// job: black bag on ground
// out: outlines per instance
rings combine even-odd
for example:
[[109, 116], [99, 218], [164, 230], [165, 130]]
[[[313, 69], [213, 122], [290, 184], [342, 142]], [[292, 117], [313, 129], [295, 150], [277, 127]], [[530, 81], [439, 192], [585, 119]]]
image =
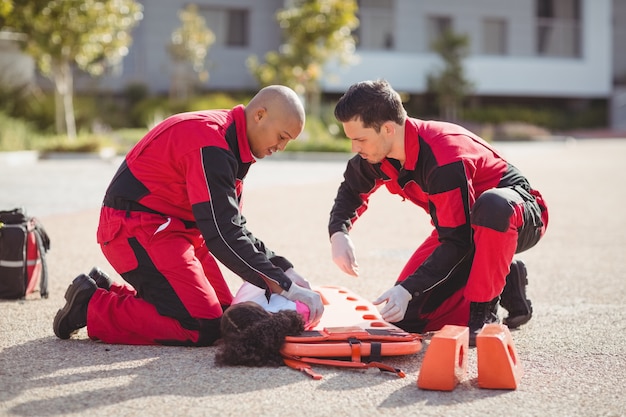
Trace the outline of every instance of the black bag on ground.
[[50, 240], [45, 230], [36, 218], [27, 216], [23, 209], [18, 208], [12, 210], [0, 211], [0, 299], [20, 299], [39, 291], [41, 298], [48, 298], [47, 282], [48, 278], [48, 273], [45, 256], [50, 247]]

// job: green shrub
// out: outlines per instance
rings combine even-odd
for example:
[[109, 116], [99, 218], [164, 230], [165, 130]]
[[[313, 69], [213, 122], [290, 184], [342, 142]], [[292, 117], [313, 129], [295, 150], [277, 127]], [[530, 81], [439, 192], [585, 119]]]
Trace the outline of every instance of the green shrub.
[[55, 105], [53, 95], [41, 93], [30, 96], [28, 100], [28, 105], [24, 112], [14, 116], [27, 120], [32, 124], [33, 128], [43, 133], [46, 132], [53, 133], [55, 128]]
[[515, 105], [493, 106], [484, 106], [464, 109], [463, 114], [464, 119], [471, 122], [498, 124], [517, 122], [538, 126], [552, 130], [567, 130], [585, 128], [595, 128], [607, 125], [607, 112], [606, 103], [599, 102], [590, 102], [578, 108], [564, 105], [558, 106], [554, 105], [536, 106], [535, 107]]
[[[28, 112], [28, 110], [32, 96], [32, 92], [28, 85], [10, 88], [0, 83], [0, 112], [1, 112], [8, 116], [15, 117], [20, 117]], [[1, 73], [0, 75], [0, 82], [1, 80]]]
[[[155, 96], [144, 98], [125, 115], [121, 115], [119, 119], [142, 121], [137, 125], [122, 128], [115, 125], [108, 125], [107, 120], [117, 116], [126, 106], [115, 102], [115, 97], [80, 96], [76, 99], [79, 134], [75, 141], [70, 141], [66, 135], [54, 135], [49, 125], [38, 133], [35, 128], [54, 122], [54, 109], [52, 97], [45, 95], [38, 100], [39, 111], [32, 113], [33, 123], [28, 123], [2, 115], [0, 122], [3, 128], [0, 132], [0, 150], [16, 150], [31, 149], [43, 152], [96, 152], [105, 147], [113, 147], [117, 154], [125, 154], [147, 133], [148, 129], [170, 115], [181, 112], [211, 109], [229, 109], [241, 103], [247, 103], [251, 97], [244, 94], [209, 93], [184, 102], [171, 103], [168, 98]], [[343, 135], [342, 126], [334, 119], [331, 106], [322, 107], [322, 117], [308, 116], [304, 131], [296, 141], [292, 141], [287, 147], [286, 151], [351, 152], [351, 143]], [[138, 86], [137, 91], [127, 92], [135, 99], [140, 100], [144, 94]], [[97, 121], [103, 124], [105, 129], [97, 129], [91, 133]]]
[[36, 150], [37, 135], [32, 127], [29, 123], [19, 119], [9, 117], [3, 113], [0, 113], [0, 151]]
[[351, 142], [343, 136], [337, 136], [338, 132], [335, 126], [324, 123], [320, 118], [309, 116], [308, 115], [304, 131], [297, 140], [289, 142], [285, 150], [287, 151], [310, 152], [351, 152]]
[[124, 98], [128, 104], [131, 107], [145, 99], [149, 96], [149, 89], [147, 85], [142, 83], [131, 83], [124, 88], [123, 95]]
[[123, 129], [118, 129], [111, 133], [112, 139], [114, 140], [118, 154], [126, 154], [137, 142], [143, 138], [148, 131], [148, 128], [125, 128]]
[[174, 114], [191, 111], [197, 111], [215, 109], [229, 109], [239, 104], [245, 104], [251, 99], [244, 94], [206, 93], [207, 94], [198, 95], [187, 100], [179, 101], [171, 101], [168, 97], [162, 96], [153, 96], [147, 97], [135, 104], [130, 111], [130, 120], [129, 127], [150, 127], [167, 117]]
[[186, 111], [195, 111], [211, 109], [230, 109], [239, 104], [246, 104], [252, 98], [244, 95], [232, 95], [224, 93], [208, 93], [196, 97], [190, 100], [187, 104]]
[[463, 112], [464, 119], [482, 123], [492, 123], [497, 124], [509, 122], [522, 122], [546, 127], [559, 123], [555, 120], [558, 116], [554, 110], [550, 109], [531, 108], [518, 106], [486, 106], [485, 107], [467, 108]]
[[157, 96], [151, 96], [137, 103], [130, 111], [130, 118], [131, 122], [129, 127], [151, 127], [173, 113], [168, 98]]
[[81, 153], [98, 152], [104, 148], [111, 147], [116, 148], [116, 145], [111, 136], [104, 134], [95, 134], [84, 132], [80, 132], [75, 140], [71, 140], [65, 135], [47, 135], [43, 137], [38, 146], [39, 150], [44, 153], [49, 152], [71, 152]]

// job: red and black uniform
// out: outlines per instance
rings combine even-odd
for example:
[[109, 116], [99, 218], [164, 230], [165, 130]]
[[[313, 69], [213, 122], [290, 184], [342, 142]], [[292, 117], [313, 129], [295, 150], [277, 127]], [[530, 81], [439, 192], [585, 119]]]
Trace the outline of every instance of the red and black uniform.
[[450, 123], [409, 119], [405, 123], [405, 162], [403, 166], [398, 160], [387, 158], [376, 164], [371, 164], [357, 155], [349, 161], [332, 209], [329, 222], [329, 235], [339, 231], [348, 232], [356, 220], [367, 208], [369, 196], [383, 184], [391, 192], [411, 201], [429, 213], [435, 229], [411, 257], [398, 278], [398, 283], [413, 295], [404, 319], [399, 325], [411, 331], [425, 331], [436, 330], [447, 324], [467, 325], [469, 316], [469, 302], [484, 302], [492, 300], [501, 293], [514, 255], [535, 245], [545, 232], [548, 220], [547, 209], [539, 193], [532, 189], [526, 178], [483, 140], [462, 127]]
[[218, 266], [216, 259], [245, 280], [269, 292], [266, 280], [273, 281], [287, 291], [292, 282], [283, 272], [293, 265], [286, 259], [276, 255], [246, 229], [246, 219], [241, 215], [241, 198], [243, 181], [254, 158], [249, 147], [243, 105], [229, 110], [184, 113], [170, 117], [151, 130], [128, 154], [109, 186], [104, 199], [97, 235], [97, 239], [105, 256], [118, 273], [133, 287], [114, 285], [110, 292], [98, 289], [89, 303], [87, 326], [89, 336], [109, 343], [146, 344], [210, 345], [219, 337], [219, 320], [225, 307], [232, 303], [232, 295]]

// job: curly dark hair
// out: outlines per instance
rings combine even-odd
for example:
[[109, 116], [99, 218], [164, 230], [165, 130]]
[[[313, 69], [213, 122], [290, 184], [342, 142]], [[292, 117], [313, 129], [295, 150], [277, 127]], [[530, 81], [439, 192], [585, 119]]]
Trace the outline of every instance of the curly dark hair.
[[265, 366], [280, 366], [283, 362], [279, 351], [286, 336], [300, 334], [304, 329], [304, 321], [300, 314], [295, 311], [288, 310], [270, 313], [254, 302], [245, 302], [233, 305], [226, 310], [221, 320], [221, 340], [217, 343], [218, 351], [215, 358], [216, 364], [223, 366], [237, 366], [237, 365], [258, 367]]

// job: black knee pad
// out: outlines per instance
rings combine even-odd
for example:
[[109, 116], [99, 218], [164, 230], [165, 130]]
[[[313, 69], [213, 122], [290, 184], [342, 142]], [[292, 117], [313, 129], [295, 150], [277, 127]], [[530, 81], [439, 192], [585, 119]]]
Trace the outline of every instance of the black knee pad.
[[473, 225], [485, 227], [501, 232], [507, 231], [510, 223], [510, 218], [513, 213], [513, 208], [510, 201], [503, 194], [499, 189], [493, 189], [485, 192], [479, 196], [471, 210], [471, 221]]

